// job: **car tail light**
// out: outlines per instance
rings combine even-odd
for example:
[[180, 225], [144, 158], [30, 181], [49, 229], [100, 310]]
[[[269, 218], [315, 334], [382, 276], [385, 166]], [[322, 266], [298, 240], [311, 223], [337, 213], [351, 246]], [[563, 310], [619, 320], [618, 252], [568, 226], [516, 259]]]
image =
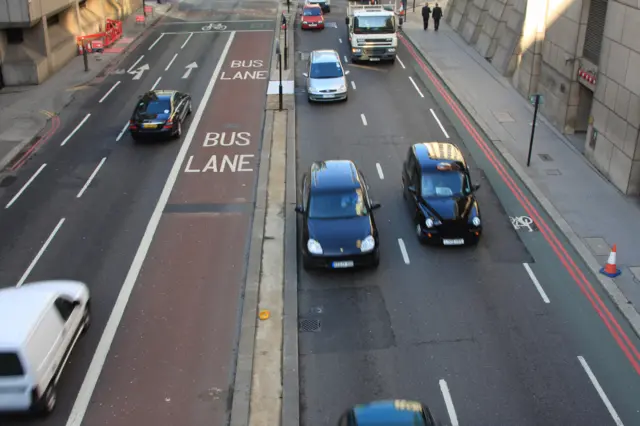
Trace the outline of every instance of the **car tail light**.
[[173, 127], [173, 123], [172, 120], [168, 120], [163, 127], [165, 129], [169, 129]]
[[133, 130], [137, 129], [137, 127], [134, 121], [132, 120], [130, 120], [129, 123], [129, 129]]

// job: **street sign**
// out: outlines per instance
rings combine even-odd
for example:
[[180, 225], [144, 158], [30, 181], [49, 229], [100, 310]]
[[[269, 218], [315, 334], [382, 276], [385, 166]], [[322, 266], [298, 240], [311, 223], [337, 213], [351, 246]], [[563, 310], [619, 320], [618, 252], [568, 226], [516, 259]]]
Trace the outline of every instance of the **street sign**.
[[154, 10], [153, 6], [144, 6], [144, 12], [147, 14], [153, 14], [153, 8]]
[[541, 94], [533, 94], [535, 95], [530, 95], [529, 100], [530, 98], [530, 103], [533, 105], [535, 105], [536, 101], [536, 97], [539, 97], [539, 104], [543, 104], [544, 102], [544, 96]]

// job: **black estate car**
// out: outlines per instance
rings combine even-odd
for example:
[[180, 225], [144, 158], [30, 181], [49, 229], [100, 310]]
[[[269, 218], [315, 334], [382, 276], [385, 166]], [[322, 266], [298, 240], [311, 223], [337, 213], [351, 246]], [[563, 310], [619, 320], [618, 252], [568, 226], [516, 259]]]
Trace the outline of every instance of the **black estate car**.
[[314, 163], [303, 178], [302, 191], [302, 204], [296, 207], [296, 212], [303, 215], [302, 246], [303, 267], [307, 269], [316, 268], [329, 268], [334, 269], [367, 266], [377, 267], [379, 263], [379, 245], [378, 232], [372, 212], [381, 205], [370, 201], [367, 183], [362, 174], [350, 160], [331, 160]]
[[478, 242], [482, 232], [482, 225], [479, 207], [474, 194], [480, 185], [472, 185], [467, 164], [459, 148], [453, 144], [445, 142], [416, 143], [409, 149], [406, 161], [404, 162], [402, 176], [403, 196], [408, 203], [413, 216], [416, 233], [421, 242], [432, 242], [450, 245], [474, 244]]
[[144, 137], [181, 137], [184, 122], [192, 110], [192, 104], [190, 95], [188, 94], [170, 90], [153, 90], [142, 95], [137, 104], [130, 120], [129, 126], [129, 130], [134, 140], [138, 140]]

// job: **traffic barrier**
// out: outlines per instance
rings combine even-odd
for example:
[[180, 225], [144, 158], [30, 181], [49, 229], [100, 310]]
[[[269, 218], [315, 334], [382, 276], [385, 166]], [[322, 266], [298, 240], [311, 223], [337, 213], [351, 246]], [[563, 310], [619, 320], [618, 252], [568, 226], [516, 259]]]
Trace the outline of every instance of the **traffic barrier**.
[[98, 33], [82, 36], [77, 36], [78, 52], [79, 56], [83, 54], [83, 46], [86, 46], [87, 53], [93, 53], [93, 51], [103, 52], [105, 47], [109, 46], [122, 37], [122, 22], [117, 20], [106, 19], [105, 31]]
[[136, 24], [143, 23], [145, 23], [145, 16], [143, 15], [136, 15], [136, 16], [135, 20]]
[[609, 256], [608, 260], [604, 267], [600, 269], [600, 273], [609, 277], [612, 278], [619, 276], [622, 272], [617, 268], [616, 263], [617, 249], [615, 244], [614, 244]]

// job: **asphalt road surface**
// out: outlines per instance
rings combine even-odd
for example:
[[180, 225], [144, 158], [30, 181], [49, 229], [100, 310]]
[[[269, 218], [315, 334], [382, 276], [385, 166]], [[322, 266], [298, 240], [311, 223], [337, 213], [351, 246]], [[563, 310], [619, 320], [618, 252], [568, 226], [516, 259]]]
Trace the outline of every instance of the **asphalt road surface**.
[[[146, 34], [120, 65], [94, 86], [76, 115], [63, 114], [61, 128], [16, 175], [5, 182], [0, 195], [0, 282], [4, 287], [44, 279], [76, 279], [88, 283], [92, 293], [93, 321], [91, 330], [78, 344], [60, 380], [57, 411], [40, 425], [140, 425], [213, 426], [227, 424], [230, 408], [248, 243], [251, 221], [277, 4], [271, 1], [181, 2], [174, 11]], [[191, 92], [194, 107], [180, 140], [154, 143], [134, 143], [125, 129], [139, 95], [152, 88]], [[18, 415], [0, 420], [3, 425], [31, 424], [32, 420]]]
[[[308, 105], [301, 75], [310, 50], [328, 48], [346, 56], [345, 2], [337, 2], [325, 19], [334, 24], [319, 32], [296, 31], [297, 77], [298, 172], [300, 178], [314, 160], [353, 159], [368, 179], [373, 199], [383, 205], [376, 213], [381, 239], [381, 265], [376, 271], [332, 272], [299, 272], [301, 424], [305, 426], [335, 425], [340, 414], [353, 404], [384, 398], [416, 399], [426, 403], [444, 424], [477, 426], [602, 425], [640, 425], [638, 397], [640, 390], [638, 340], [555, 228], [526, 228], [530, 215], [523, 205], [528, 205], [540, 215], [539, 223], [552, 223], [511, 171], [499, 172], [504, 165], [481, 150], [472, 129], [466, 129], [453, 100], [449, 104], [430, 81], [414, 51], [401, 44], [395, 65], [347, 65], [351, 89], [347, 103]], [[484, 239], [474, 248], [423, 247], [417, 242], [412, 221], [401, 194], [401, 167], [411, 143], [449, 140], [459, 145], [470, 163], [473, 181], [482, 184], [478, 196], [484, 222]], [[552, 247], [546, 240], [554, 234], [559, 242]]]

